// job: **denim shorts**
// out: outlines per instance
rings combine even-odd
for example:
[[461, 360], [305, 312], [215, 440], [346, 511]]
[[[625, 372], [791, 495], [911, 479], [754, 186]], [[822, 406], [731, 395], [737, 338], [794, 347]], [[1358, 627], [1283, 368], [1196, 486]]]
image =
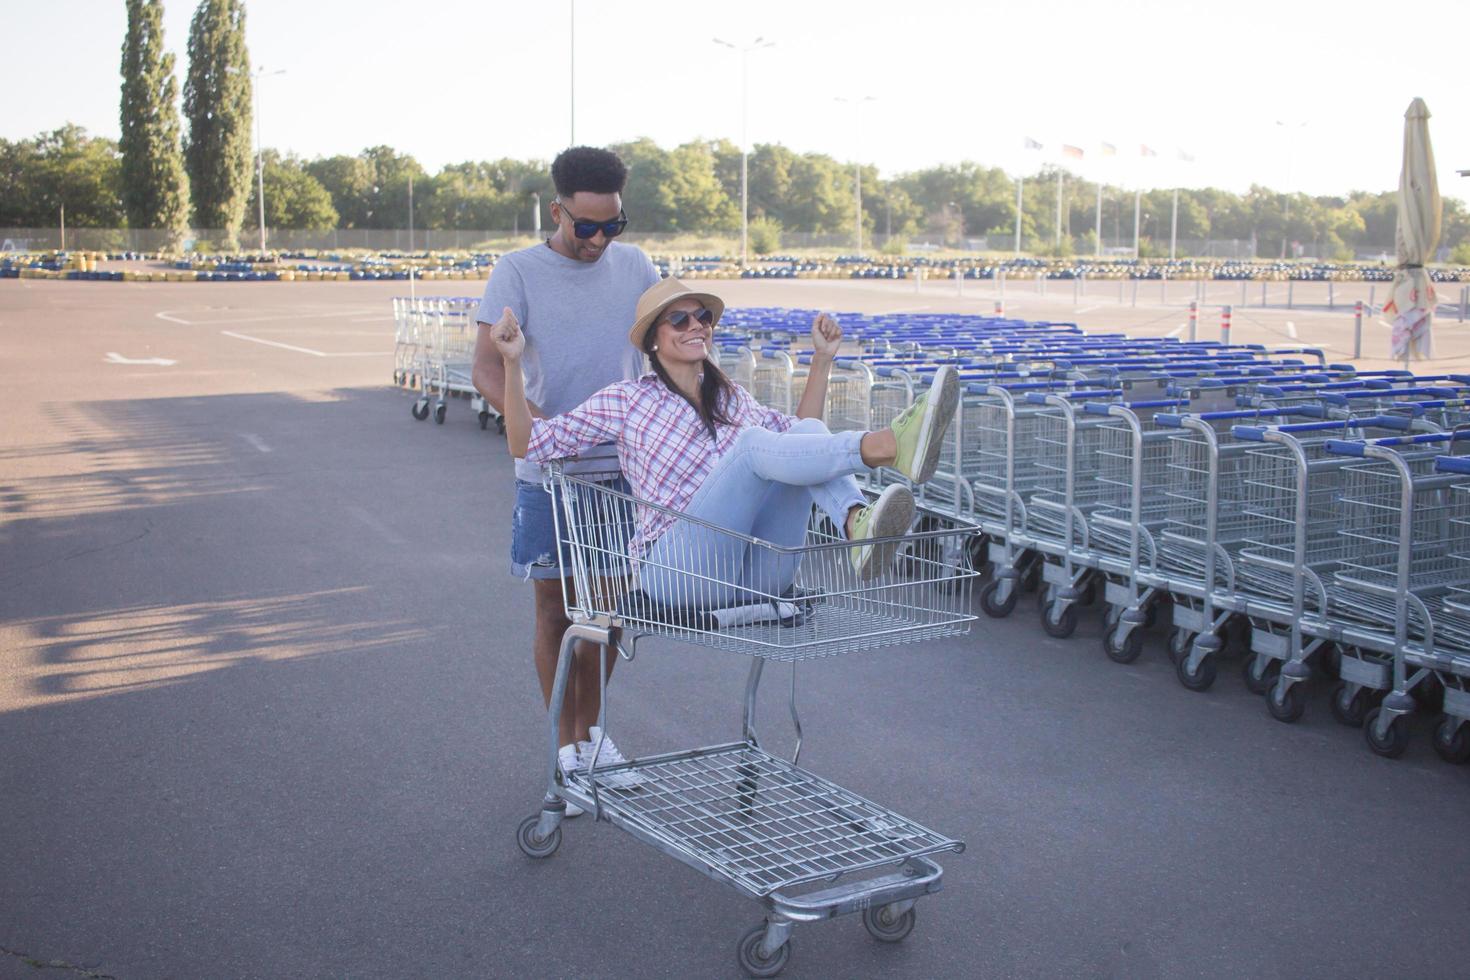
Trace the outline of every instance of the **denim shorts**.
[[[563, 567], [570, 572], [571, 558], [566, 536], [566, 527], [562, 526], [562, 542], [557, 542], [557, 521], [565, 522], [565, 515], [552, 509], [561, 507], [561, 492], [549, 493], [540, 482], [530, 482], [517, 479], [516, 484], [516, 499], [512, 523], [510, 574], [523, 580], [554, 580], [563, 578]], [[615, 490], [627, 494], [632, 492], [626, 479], [621, 476], [606, 485]], [[620, 532], [625, 542], [631, 534], [631, 526], [626, 526]]]

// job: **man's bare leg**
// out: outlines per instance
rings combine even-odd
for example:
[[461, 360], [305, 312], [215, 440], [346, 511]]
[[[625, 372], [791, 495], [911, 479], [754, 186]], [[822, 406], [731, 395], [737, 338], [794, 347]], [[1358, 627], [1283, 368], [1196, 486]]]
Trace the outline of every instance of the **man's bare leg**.
[[[534, 592], [535, 624], [533, 647], [535, 663], [545, 703], [549, 707], [554, 685], [560, 646], [570, 622], [565, 614], [561, 581], [557, 579], [532, 579]], [[587, 737], [585, 727], [578, 733], [581, 662], [584, 658], [579, 654], [569, 673], [563, 708], [559, 722], [559, 745], [566, 745]], [[592, 678], [595, 696], [596, 673], [594, 652]]]

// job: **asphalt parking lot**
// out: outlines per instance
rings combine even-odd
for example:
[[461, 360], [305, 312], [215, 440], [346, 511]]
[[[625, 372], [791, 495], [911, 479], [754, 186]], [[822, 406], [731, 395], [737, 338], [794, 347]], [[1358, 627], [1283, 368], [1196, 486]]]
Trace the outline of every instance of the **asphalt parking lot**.
[[[0, 977], [735, 977], [735, 940], [760, 918], [756, 906], [611, 828], [577, 819], [553, 859], [533, 864], [515, 848], [514, 826], [539, 805], [544, 720], [529, 658], [530, 590], [506, 575], [512, 472], [502, 438], [480, 430], [466, 401], [451, 401], [444, 426], [410, 419], [411, 394], [390, 385], [394, 283], [110, 284], [4, 280], [0, 294]], [[964, 855], [944, 855], [945, 890], [920, 902], [915, 933], [896, 947], [874, 943], [854, 918], [797, 927], [788, 977], [1462, 977], [1470, 860], [1470, 771], [1438, 760], [1421, 717], [1405, 758], [1385, 761], [1330, 717], [1320, 681], [1299, 725], [1275, 723], [1232, 668], [1204, 695], [1178, 685], [1158, 630], [1129, 667], [1104, 658], [1096, 614], [1068, 641], [1046, 637], [1029, 596], [1009, 620], [980, 619], [968, 637], [801, 665], [802, 765], [968, 844]], [[630, 756], [738, 737], [745, 659], [652, 641], [614, 677], [610, 726]], [[730, 305], [989, 312], [996, 296], [975, 284], [717, 282]], [[1151, 335], [1177, 329], [1187, 286], [1175, 297], [1074, 296], [1070, 285], [1008, 292], [1007, 313]], [[1351, 353], [1352, 313], [1264, 307], [1236, 322], [1239, 341], [1327, 345], [1331, 361]], [[1441, 320], [1435, 373], [1470, 368], [1470, 347], [1452, 311]], [[784, 667], [772, 671], [762, 712], [769, 746], [786, 747]], [[461, 295], [482, 283], [433, 283], [419, 289]], [[1372, 343], [1386, 353], [1388, 330], [1370, 322]]]

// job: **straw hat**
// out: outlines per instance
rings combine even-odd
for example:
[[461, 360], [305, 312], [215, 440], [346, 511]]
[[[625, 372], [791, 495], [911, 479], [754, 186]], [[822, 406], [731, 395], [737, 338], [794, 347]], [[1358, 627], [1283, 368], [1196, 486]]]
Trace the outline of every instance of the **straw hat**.
[[718, 324], [724, 310], [724, 301], [710, 293], [693, 290], [678, 279], [670, 277], [662, 280], [645, 291], [637, 303], [635, 321], [629, 333], [629, 339], [633, 346], [641, 351], [645, 334], [671, 304], [679, 299], [690, 298], [699, 301], [714, 314], [714, 324]]

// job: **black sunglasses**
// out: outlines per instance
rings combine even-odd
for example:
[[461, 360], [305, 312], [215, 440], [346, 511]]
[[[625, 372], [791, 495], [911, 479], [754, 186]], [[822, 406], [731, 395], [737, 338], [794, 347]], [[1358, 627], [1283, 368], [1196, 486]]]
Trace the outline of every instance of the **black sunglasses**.
[[579, 219], [572, 215], [564, 203], [558, 201], [563, 213], [572, 223], [574, 236], [579, 239], [589, 239], [601, 231], [606, 238], [616, 238], [625, 230], [629, 220], [621, 208], [618, 218], [609, 221], [601, 222]]
[[668, 314], [664, 319], [676, 332], [685, 332], [693, 326], [693, 322], [697, 321], [707, 327], [711, 326], [714, 320], [714, 314], [711, 310], [702, 307], [692, 313], [685, 311], [676, 311]]

